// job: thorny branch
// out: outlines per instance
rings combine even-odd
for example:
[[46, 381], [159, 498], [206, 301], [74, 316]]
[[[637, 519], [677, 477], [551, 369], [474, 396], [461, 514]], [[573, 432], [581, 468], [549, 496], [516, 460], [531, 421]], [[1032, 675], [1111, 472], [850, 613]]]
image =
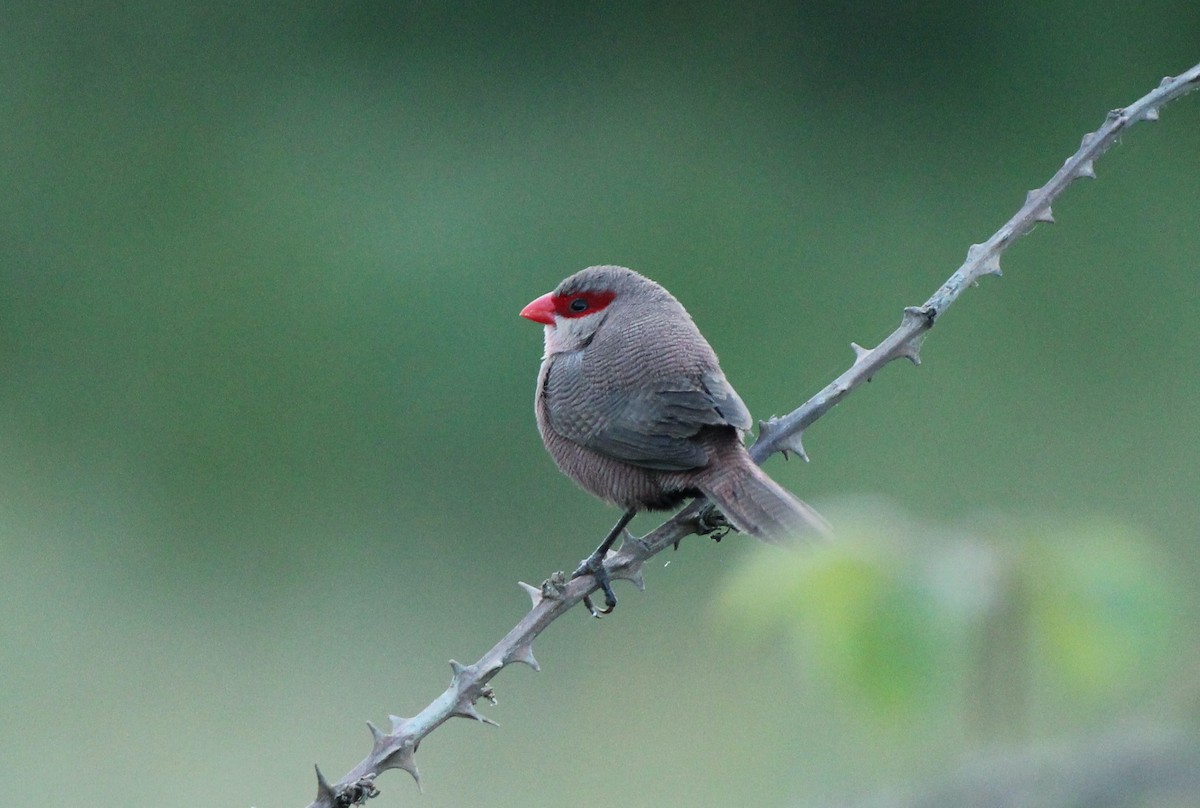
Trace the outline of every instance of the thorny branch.
[[[965, 261], [922, 306], [905, 308], [900, 327], [871, 350], [852, 343], [855, 355], [853, 365], [803, 405], [784, 416], [760, 422], [759, 437], [749, 451], [758, 464], [776, 452], [792, 452], [806, 459], [801, 439], [804, 430], [892, 360], [905, 358], [919, 365], [919, 348], [926, 333], [959, 295], [985, 275], [1000, 275], [1000, 254], [1039, 222], [1053, 223], [1051, 205], [1076, 178], [1095, 178], [1094, 163], [1134, 122], [1158, 120], [1160, 107], [1200, 87], [1200, 64], [1177, 76], [1164, 78], [1157, 88], [1127, 107], [1111, 111], [1099, 129], [1084, 136], [1080, 147], [1044, 186], [1029, 192], [1021, 209], [988, 240], [970, 247]], [[374, 740], [371, 753], [334, 785], [317, 770], [318, 791], [309, 808], [340, 808], [362, 804], [379, 793], [374, 779], [386, 769], [402, 768], [420, 783], [414, 755], [421, 740], [451, 717], [458, 716], [493, 724], [474, 707], [479, 699], [495, 700], [489, 681], [506, 666], [519, 661], [538, 671], [531, 643], [549, 625], [597, 588], [591, 576], [568, 580], [559, 572], [539, 588], [521, 583], [532, 599], [532, 609], [492, 649], [470, 666], [451, 661], [452, 679], [446, 690], [417, 715], [410, 718], [394, 717], [387, 733], [368, 722]], [[629, 580], [641, 589], [643, 562], [692, 534], [711, 530], [703, 517], [708, 503], [697, 499], [651, 533], [639, 539], [628, 536], [618, 551], [610, 555], [605, 564], [612, 578]]]

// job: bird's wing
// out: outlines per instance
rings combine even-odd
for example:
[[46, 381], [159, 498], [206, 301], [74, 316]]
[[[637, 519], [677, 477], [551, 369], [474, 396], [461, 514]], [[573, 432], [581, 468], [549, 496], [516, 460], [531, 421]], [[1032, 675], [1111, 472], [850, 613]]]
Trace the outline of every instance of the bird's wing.
[[581, 359], [575, 354], [558, 356], [546, 378], [545, 391], [551, 425], [558, 432], [572, 441], [614, 459], [651, 469], [680, 471], [702, 467], [708, 463], [708, 452], [694, 437], [705, 426], [731, 426], [743, 431], [750, 429], [751, 417], [743, 402], [718, 370], [699, 373], [693, 378], [662, 379], [634, 389], [610, 388], [584, 380]]

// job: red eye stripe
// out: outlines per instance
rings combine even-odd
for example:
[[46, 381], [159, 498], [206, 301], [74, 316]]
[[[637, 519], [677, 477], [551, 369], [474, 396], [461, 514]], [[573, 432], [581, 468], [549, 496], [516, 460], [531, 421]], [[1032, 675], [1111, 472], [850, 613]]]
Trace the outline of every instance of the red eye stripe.
[[552, 298], [556, 314], [564, 318], [579, 318], [602, 310], [608, 306], [615, 297], [615, 293], [608, 291], [598, 292], [586, 291], [577, 293], [564, 295], [557, 295]]

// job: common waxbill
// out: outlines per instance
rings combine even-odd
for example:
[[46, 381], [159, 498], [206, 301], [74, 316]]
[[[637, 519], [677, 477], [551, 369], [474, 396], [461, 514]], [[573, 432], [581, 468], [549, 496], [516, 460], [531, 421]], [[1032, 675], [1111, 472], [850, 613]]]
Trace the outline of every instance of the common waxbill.
[[627, 511], [608, 537], [574, 574], [595, 574], [610, 612], [616, 602], [602, 564], [604, 555], [636, 511], [672, 508], [686, 498], [703, 495], [716, 504], [735, 529], [775, 543], [802, 531], [826, 531], [826, 522], [812, 509], [773, 481], [751, 459], [741, 439], [752, 424], [749, 412], [720, 369], [716, 355], [681, 304], [659, 284], [625, 267], [594, 265], [563, 280], [556, 289], [530, 302], [519, 315], [545, 325], [545, 351], [537, 381], [535, 412], [543, 442], [561, 471], [586, 490]]

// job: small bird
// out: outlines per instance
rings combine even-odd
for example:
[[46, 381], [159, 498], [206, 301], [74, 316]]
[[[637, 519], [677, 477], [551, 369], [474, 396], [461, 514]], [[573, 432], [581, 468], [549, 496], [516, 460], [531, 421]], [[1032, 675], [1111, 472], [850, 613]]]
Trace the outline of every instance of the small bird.
[[593, 574], [606, 599], [605, 615], [617, 605], [602, 560], [637, 511], [671, 509], [685, 499], [703, 495], [717, 505], [733, 528], [773, 543], [805, 531], [827, 532], [827, 524], [819, 514], [768, 477], [750, 457], [741, 438], [752, 426], [750, 412], [721, 372], [716, 355], [680, 302], [660, 285], [628, 268], [596, 265], [575, 273], [522, 309], [520, 316], [544, 325], [545, 350], [536, 385], [535, 416], [545, 447], [563, 473], [590, 493], [625, 510], [623, 517], [572, 577]]

